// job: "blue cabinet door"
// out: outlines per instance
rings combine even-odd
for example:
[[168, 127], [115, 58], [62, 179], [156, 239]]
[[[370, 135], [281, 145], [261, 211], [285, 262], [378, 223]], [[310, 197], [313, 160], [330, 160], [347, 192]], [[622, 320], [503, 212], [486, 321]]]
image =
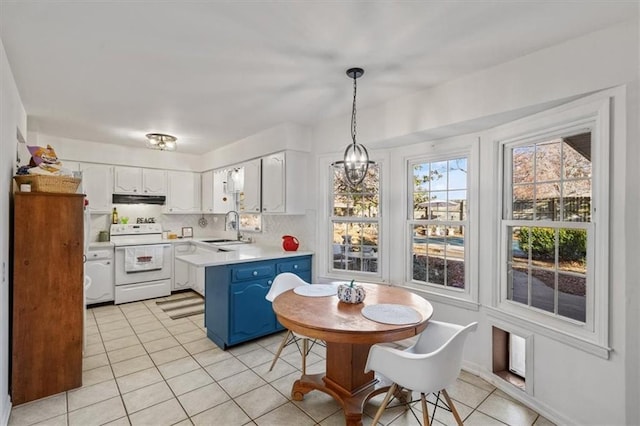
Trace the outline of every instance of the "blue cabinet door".
[[269, 290], [272, 280], [261, 280], [244, 283], [232, 284], [230, 294], [230, 312], [231, 316], [230, 329], [229, 344], [234, 344], [267, 334], [274, 332], [276, 328], [276, 319], [270, 303], [265, 299], [266, 295]]

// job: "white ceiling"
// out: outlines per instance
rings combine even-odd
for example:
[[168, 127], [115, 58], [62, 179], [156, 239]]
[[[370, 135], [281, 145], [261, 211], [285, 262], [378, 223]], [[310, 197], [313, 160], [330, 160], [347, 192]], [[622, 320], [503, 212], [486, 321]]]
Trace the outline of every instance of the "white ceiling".
[[450, 2], [440, 1], [236, 1], [26, 1], [0, 0], [0, 34], [29, 119], [29, 130], [62, 137], [140, 147], [146, 132], [166, 132], [177, 136], [179, 152], [200, 154], [285, 122], [312, 126], [321, 120], [345, 113], [347, 135], [353, 83], [344, 72], [353, 65], [365, 68], [365, 76], [358, 80], [358, 108], [363, 108], [402, 95], [421, 90], [637, 16], [638, 1], [616, 2], [501, 1]]

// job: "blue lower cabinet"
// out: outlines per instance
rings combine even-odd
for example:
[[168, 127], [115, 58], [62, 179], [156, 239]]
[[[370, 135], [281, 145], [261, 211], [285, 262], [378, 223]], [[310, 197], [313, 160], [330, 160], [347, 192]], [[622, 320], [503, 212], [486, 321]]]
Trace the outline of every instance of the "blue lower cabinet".
[[271, 287], [272, 279], [266, 282], [262, 281], [256, 282], [231, 284], [231, 298], [230, 302], [231, 328], [231, 332], [229, 338], [229, 344], [231, 345], [268, 334], [275, 330], [276, 319], [270, 303], [266, 302], [265, 297]]
[[311, 282], [311, 255], [298, 257], [251, 262], [237, 264], [207, 267], [205, 273], [205, 323], [208, 337], [222, 349], [285, 329], [277, 321], [270, 302], [265, 298], [276, 275], [282, 272], [294, 272], [307, 282]]

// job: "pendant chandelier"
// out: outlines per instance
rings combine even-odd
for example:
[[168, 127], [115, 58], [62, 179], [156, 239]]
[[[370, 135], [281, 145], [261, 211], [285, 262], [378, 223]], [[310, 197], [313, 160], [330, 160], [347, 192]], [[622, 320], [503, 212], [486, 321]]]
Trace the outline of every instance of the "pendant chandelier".
[[351, 135], [352, 143], [348, 145], [344, 152], [344, 159], [340, 161], [336, 161], [331, 164], [334, 166], [340, 166], [344, 167], [346, 181], [352, 188], [361, 184], [366, 176], [369, 166], [376, 163], [369, 159], [369, 155], [367, 150], [363, 145], [356, 142], [356, 102], [357, 84], [356, 80], [364, 74], [363, 68], [350, 68], [345, 72], [349, 77], [353, 79], [353, 97], [351, 127]]
[[147, 141], [147, 145], [149, 148], [161, 150], [166, 151], [175, 151], [177, 147], [176, 143], [177, 139], [176, 137], [171, 135], [159, 133], [150, 133], [146, 135]]

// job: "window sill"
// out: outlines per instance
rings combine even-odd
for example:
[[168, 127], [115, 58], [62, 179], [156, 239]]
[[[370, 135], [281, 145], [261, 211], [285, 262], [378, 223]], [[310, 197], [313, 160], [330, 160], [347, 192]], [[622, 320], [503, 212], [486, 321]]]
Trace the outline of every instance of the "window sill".
[[490, 306], [484, 306], [488, 315], [501, 320], [518, 326], [522, 328], [544, 336], [604, 359], [609, 359], [610, 352], [612, 352], [612, 348], [600, 345], [552, 328], [547, 325], [525, 319], [521, 317]]
[[335, 273], [336, 272], [324, 274], [326, 275], [317, 278], [322, 281], [329, 281], [333, 282], [338, 281], [344, 281], [348, 283], [353, 279], [357, 282], [364, 282], [389, 285], [389, 283], [384, 280], [380, 276], [376, 274], [366, 273], [361, 273], [357, 271], [346, 271], [349, 272], [345, 274]]
[[[445, 304], [473, 311], [478, 311], [480, 305], [476, 302], [451, 295], [433, 292], [422, 286], [405, 283], [402, 287], [409, 289], [419, 294], [427, 299], [427, 300]], [[458, 294], [464, 294], [463, 292]]]

